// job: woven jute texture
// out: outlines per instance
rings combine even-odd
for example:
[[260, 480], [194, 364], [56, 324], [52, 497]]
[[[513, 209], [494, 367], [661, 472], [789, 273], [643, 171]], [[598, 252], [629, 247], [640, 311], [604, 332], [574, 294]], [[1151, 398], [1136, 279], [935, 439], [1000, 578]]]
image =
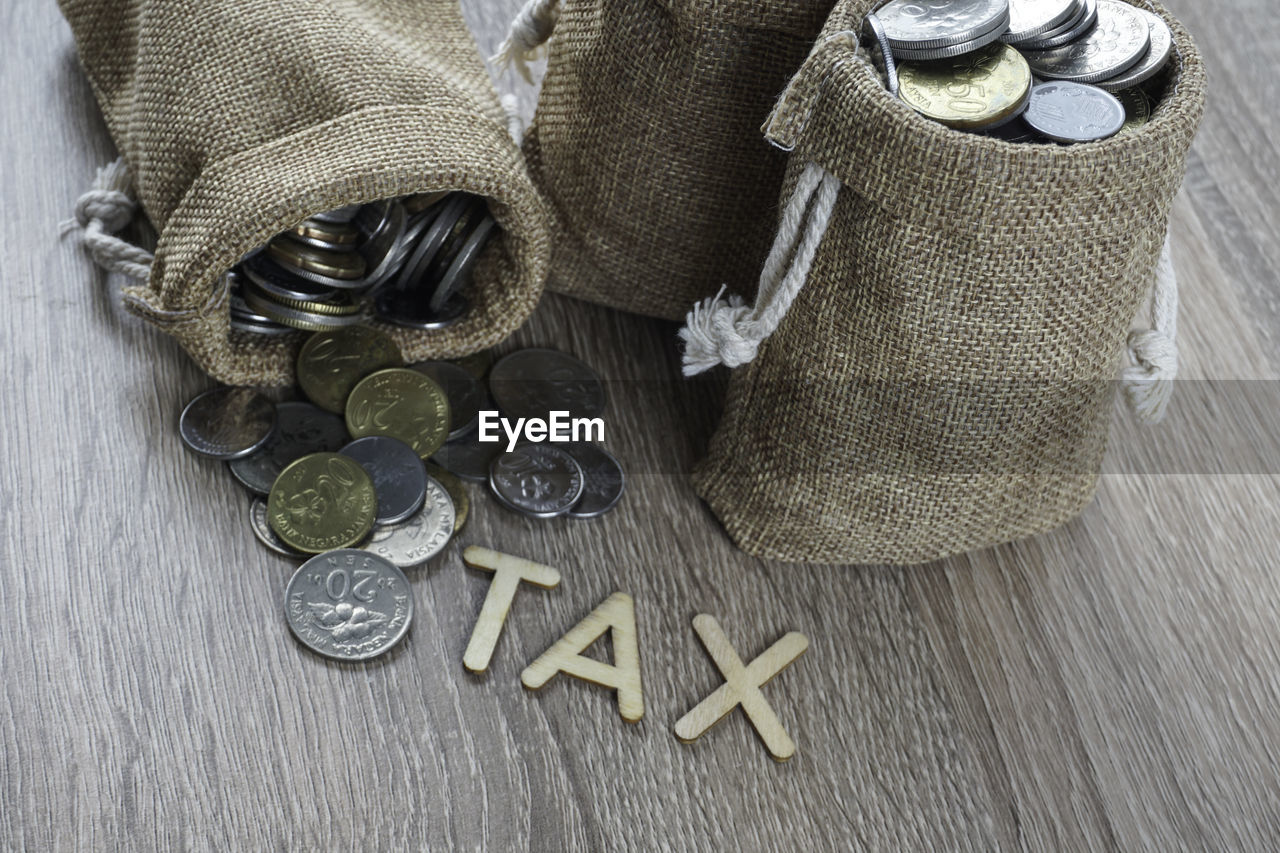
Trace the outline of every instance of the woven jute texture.
[[552, 208], [554, 244], [549, 289], [641, 314], [678, 319], [700, 298], [714, 294], [722, 283], [745, 295], [752, 294], [760, 264], [767, 253], [786, 157], [760, 137], [759, 128], [820, 30], [834, 0], [562, 0], [534, 122], [524, 143], [532, 174]]
[[418, 332], [386, 326], [408, 359], [464, 354], [497, 343], [523, 322], [535, 305], [544, 282], [550, 255], [546, 212], [506, 126], [503, 111], [455, 0], [59, 0], [113, 138], [133, 172], [141, 206], [160, 236], [149, 282], [130, 290], [130, 307], [177, 339], [207, 373], [226, 383], [267, 385], [291, 382], [296, 351], [305, 334], [274, 341], [230, 333], [227, 298], [217, 279], [245, 253], [308, 215], [349, 204], [438, 189], [462, 190], [486, 196], [501, 229], [476, 268], [469, 316], [446, 331]]
[[1186, 154], [1203, 113], [1205, 70], [1188, 34], [1158, 4], [1142, 4], [1170, 21], [1177, 50], [1151, 123], [1130, 135], [1084, 146], [1015, 145], [950, 130], [918, 116], [888, 95], [852, 38], [873, 0], [846, 0], [837, 9], [764, 130], [793, 151], [783, 197], [807, 161], [819, 163], [843, 182], [832, 218], [803, 290], [753, 363], [733, 375], [723, 421], [693, 481], [738, 545], [754, 555], [803, 562], [915, 564], [1045, 531], [1075, 516], [1092, 498], [1101, 466], [1125, 335], [1153, 280], [1171, 203], [1184, 177]]

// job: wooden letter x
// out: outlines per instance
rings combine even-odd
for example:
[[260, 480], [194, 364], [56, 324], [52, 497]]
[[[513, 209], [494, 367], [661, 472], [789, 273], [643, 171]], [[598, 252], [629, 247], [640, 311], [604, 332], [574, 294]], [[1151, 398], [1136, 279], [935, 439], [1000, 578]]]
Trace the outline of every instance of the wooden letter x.
[[693, 621], [693, 626], [702, 643], [727, 682], [709, 695], [676, 723], [675, 734], [682, 742], [694, 742], [740, 704], [773, 758], [778, 761], [785, 761], [794, 755], [796, 747], [760, 690], [763, 685], [784, 669], [807, 649], [808, 639], [801, 633], [789, 632], [745, 667], [715, 618], [707, 614], [698, 614]]
[[561, 579], [557, 569], [485, 548], [470, 546], [464, 550], [463, 561], [475, 568], [495, 573], [463, 657], [464, 667], [473, 672], [484, 672], [488, 666], [520, 582], [524, 581], [548, 589], [556, 587]]
[[[616, 591], [522, 671], [521, 682], [527, 689], [540, 689], [559, 671], [602, 686], [616, 689], [620, 715], [627, 722], [637, 722], [643, 717], [644, 709], [633, 598], [625, 593]], [[580, 655], [584, 650], [610, 629], [615, 663], [611, 665]]]

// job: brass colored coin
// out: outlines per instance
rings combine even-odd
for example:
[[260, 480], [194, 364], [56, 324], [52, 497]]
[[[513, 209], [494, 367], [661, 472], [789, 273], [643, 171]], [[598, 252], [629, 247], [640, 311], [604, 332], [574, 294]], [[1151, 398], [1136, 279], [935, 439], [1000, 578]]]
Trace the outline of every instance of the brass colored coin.
[[344, 328], [319, 332], [311, 336], [299, 352], [297, 363], [298, 384], [309, 399], [323, 409], [340, 414], [344, 412], [348, 396], [359, 381], [371, 373], [390, 367], [397, 367], [404, 363], [397, 344], [385, 333], [367, 326], [350, 326]]
[[1124, 108], [1126, 117], [1123, 127], [1116, 136], [1123, 136], [1133, 132], [1150, 122], [1154, 106], [1152, 97], [1141, 87], [1134, 87], [1115, 93]]
[[323, 331], [352, 325], [359, 322], [360, 314], [329, 315], [317, 313], [282, 304], [266, 297], [247, 287], [243, 293], [246, 304], [253, 310], [265, 316], [274, 322], [294, 328], [309, 331]]
[[409, 445], [424, 459], [439, 449], [446, 439], [450, 426], [450, 411], [447, 396], [437, 383], [418, 371], [400, 368], [379, 370], [361, 380], [352, 390], [346, 402], [345, 416], [349, 433], [355, 438], [373, 435], [385, 435], [399, 439]]
[[309, 246], [295, 240], [286, 235], [281, 235], [271, 240], [267, 247], [267, 254], [277, 261], [294, 268], [341, 280], [353, 280], [361, 278], [364, 274], [366, 266], [364, 258], [357, 252], [334, 252]]
[[459, 478], [432, 462], [426, 461], [426, 468], [428, 475], [442, 485], [452, 501], [455, 509], [454, 534], [459, 533], [464, 528], [469, 516], [470, 501], [465, 486]]
[[336, 225], [321, 222], [317, 220], [307, 219], [290, 229], [291, 234], [307, 244], [320, 248], [327, 248], [334, 247], [336, 251], [346, 247], [354, 248], [358, 242], [359, 231], [350, 224]]
[[317, 453], [303, 457], [287, 466], [276, 479], [268, 499], [268, 523], [283, 542], [296, 550], [314, 554], [355, 545], [364, 539], [373, 527], [377, 506], [377, 497], [372, 479], [356, 461], [337, 453]]
[[363, 305], [349, 294], [343, 293], [336, 293], [331, 297], [322, 301], [318, 300], [298, 300], [280, 296], [273, 296], [266, 294], [258, 294], [262, 296], [266, 296], [279, 305], [305, 312], [330, 316], [343, 317], [358, 314], [363, 310]]
[[927, 117], [954, 128], [968, 130], [986, 128], [1012, 118], [1024, 108], [1032, 85], [1030, 67], [1017, 50], [1000, 42], [978, 51], [949, 59], [926, 63], [904, 62], [899, 67], [900, 97], [910, 106]]

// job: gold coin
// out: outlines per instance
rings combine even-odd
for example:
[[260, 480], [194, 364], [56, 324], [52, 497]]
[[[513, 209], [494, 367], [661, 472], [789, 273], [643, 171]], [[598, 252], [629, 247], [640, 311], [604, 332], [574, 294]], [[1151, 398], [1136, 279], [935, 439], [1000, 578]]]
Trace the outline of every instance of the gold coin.
[[1025, 107], [1032, 85], [1031, 71], [1027, 62], [1017, 50], [1001, 43], [953, 58], [929, 62], [904, 62], [899, 67], [900, 98], [926, 117], [957, 129], [977, 129], [987, 127], [1016, 115]]
[[332, 225], [310, 219], [302, 222], [290, 229], [293, 234], [300, 237], [338, 246], [355, 246], [359, 236], [358, 230], [350, 225]]
[[318, 406], [328, 411], [340, 414], [344, 412], [347, 399], [351, 391], [361, 379], [375, 371], [402, 365], [403, 361], [397, 345], [388, 335], [370, 327], [357, 325], [317, 333], [311, 336], [301, 349], [296, 363], [298, 384], [309, 399]]
[[1154, 107], [1153, 99], [1142, 87], [1132, 87], [1116, 93], [1116, 97], [1120, 100], [1125, 110], [1126, 120], [1122, 128], [1117, 135], [1127, 135], [1150, 122]]
[[317, 248], [303, 244], [285, 235], [281, 235], [272, 239], [267, 246], [267, 252], [270, 257], [290, 267], [311, 272], [334, 279], [345, 280], [359, 279], [365, 273], [366, 263], [362, 255], [356, 252], [336, 252]]
[[467, 521], [469, 514], [469, 497], [464, 485], [459, 478], [428, 460], [426, 467], [428, 475], [442, 485], [452, 500], [455, 509], [454, 534], [460, 533]]
[[284, 468], [275, 481], [268, 498], [268, 523], [285, 544], [304, 553], [320, 553], [357, 544], [365, 538], [373, 527], [377, 506], [377, 498], [372, 480], [362, 467], [354, 460], [336, 453], [317, 453], [302, 457]]
[[446, 394], [437, 383], [418, 371], [398, 367], [379, 371], [364, 378], [352, 390], [346, 402], [345, 414], [348, 430], [355, 439], [375, 434], [397, 438], [409, 445], [425, 460], [445, 442], [450, 426], [450, 411]]

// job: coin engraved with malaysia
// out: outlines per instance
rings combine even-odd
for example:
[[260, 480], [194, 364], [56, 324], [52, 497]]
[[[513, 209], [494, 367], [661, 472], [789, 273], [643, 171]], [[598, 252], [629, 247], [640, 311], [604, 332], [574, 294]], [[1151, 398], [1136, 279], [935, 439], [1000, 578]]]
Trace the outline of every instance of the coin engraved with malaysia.
[[250, 388], [223, 386], [199, 395], [185, 407], [179, 418], [179, 433], [186, 445], [196, 453], [220, 460], [231, 460], [252, 454], [269, 440], [275, 427], [277, 418], [275, 405], [266, 397]]
[[625, 475], [617, 459], [606, 450], [590, 442], [573, 442], [562, 446], [579, 464], [584, 474], [584, 485], [581, 497], [567, 513], [572, 518], [592, 518], [600, 516], [613, 509], [622, 496], [625, 486]]
[[584, 480], [582, 469], [570, 454], [556, 446], [544, 444], [528, 444], [498, 456], [493, 460], [490, 470], [490, 487], [501, 503], [518, 512], [536, 518], [552, 518], [564, 514], [575, 505], [582, 495]]
[[1107, 79], [1123, 72], [1135, 65], [1144, 55], [1150, 46], [1150, 28], [1146, 20], [1134, 8], [1116, 0], [1098, 0], [1098, 19], [1093, 29], [1077, 40], [1064, 46], [1041, 51], [1029, 50], [1025, 52], [1026, 59], [1034, 73], [1042, 79], [1089, 83]]
[[606, 403], [604, 387], [596, 372], [577, 358], [557, 350], [530, 348], [511, 353], [493, 365], [489, 374], [490, 391], [499, 409], [508, 417], [533, 417], [546, 418], [550, 411], [568, 411], [572, 417], [597, 417], [605, 411]]
[[447, 545], [455, 531], [456, 513], [452, 499], [440, 483], [428, 478], [425, 491], [425, 499], [419, 511], [405, 521], [398, 524], [375, 527], [369, 539], [362, 548], [383, 558], [402, 568], [409, 568], [424, 563], [441, 552]]
[[228, 462], [228, 466], [234, 477], [252, 492], [264, 496], [268, 494], [278, 475], [290, 463], [310, 453], [337, 451], [347, 440], [345, 424], [341, 418], [308, 403], [292, 401], [276, 404], [277, 427], [270, 439], [258, 450], [247, 456]]
[[428, 476], [443, 486], [453, 503], [455, 515], [454, 530], [455, 535], [460, 532], [465, 526], [469, 516], [470, 502], [466, 488], [458, 477], [433, 462], [425, 463]]
[[270, 525], [284, 543], [297, 550], [312, 553], [351, 546], [361, 541], [373, 527], [377, 506], [376, 494], [371, 478], [356, 461], [336, 453], [319, 453], [306, 456], [292, 463], [283, 470], [272, 487], [268, 501], [268, 517]]
[[1028, 125], [1050, 140], [1068, 143], [1079, 143], [1106, 139], [1120, 131], [1126, 122], [1125, 108], [1116, 97], [1094, 86], [1063, 81], [1052, 81], [1036, 86], [1024, 117]]
[[388, 436], [374, 435], [356, 439], [345, 446], [338, 452], [357, 461], [373, 481], [377, 499], [376, 525], [396, 524], [412, 516], [421, 508], [427, 490], [427, 477], [423, 463], [414, 450], [400, 440]]
[[403, 639], [409, 629], [414, 611], [414, 602], [407, 578], [399, 568], [383, 558], [362, 550], [342, 549], [315, 556], [299, 567], [288, 583], [285, 594], [285, 619], [297, 639], [310, 649], [324, 656], [344, 661], [366, 660], [385, 653]]
[[1002, 21], [1007, 24], [1009, 13], [1008, 0], [892, 0], [876, 12], [893, 47], [917, 50], [945, 47], [973, 41], [999, 27]]
[[317, 333], [311, 336], [300, 350], [297, 361], [298, 384], [313, 403], [331, 412], [343, 413], [349, 393], [361, 379], [373, 372], [403, 364], [398, 345], [384, 332], [365, 326], [353, 326], [342, 329]]
[[311, 555], [293, 549], [283, 542], [271, 527], [269, 523], [267, 502], [260, 498], [253, 498], [249, 508], [249, 517], [251, 529], [259, 541], [270, 550], [278, 554], [292, 558], [306, 558]]
[[1172, 55], [1173, 41], [1173, 34], [1166, 22], [1157, 15], [1142, 9], [1134, 9], [1138, 14], [1145, 18], [1149, 26], [1150, 44], [1146, 54], [1133, 67], [1119, 75], [1097, 82], [1098, 87], [1113, 93], [1139, 85], [1155, 76], [1167, 65]]
[[1115, 94], [1125, 110], [1126, 117], [1125, 124], [1118, 135], [1124, 135], [1135, 131], [1150, 122], [1154, 106], [1152, 98], [1142, 87], [1133, 87]]
[[902, 63], [899, 67], [900, 95], [903, 101], [925, 116], [954, 128], [965, 129], [989, 128], [1011, 119], [1024, 109], [1032, 82], [1029, 66], [1016, 49], [998, 42], [975, 53], [932, 63]]
[[418, 371], [402, 368], [392, 368], [376, 372], [364, 378], [352, 390], [346, 405], [346, 419], [348, 430], [353, 437], [358, 438], [370, 435], [387, 435], [405, 442], [424, 460], [444, 443], [450, 427], [450, 410], [445, 392], [431, 379]]

